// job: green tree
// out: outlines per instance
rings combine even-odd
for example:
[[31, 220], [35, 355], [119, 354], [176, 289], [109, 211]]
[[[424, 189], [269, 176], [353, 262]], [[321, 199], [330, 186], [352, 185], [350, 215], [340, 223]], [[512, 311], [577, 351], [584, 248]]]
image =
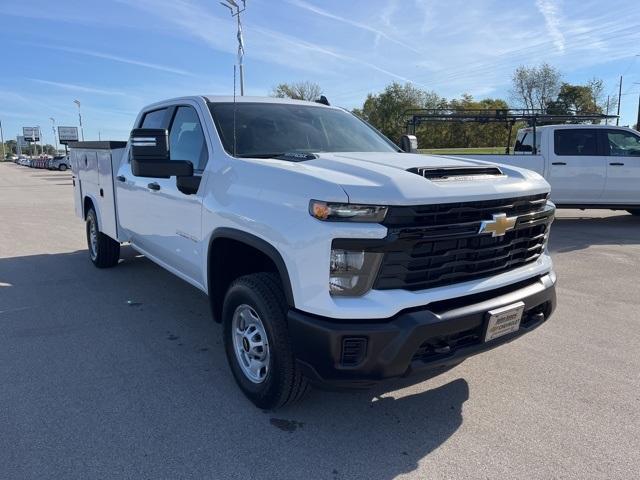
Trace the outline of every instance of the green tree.
[[399, 142], [401, 135], [405, 133], [405, 112], [409, 109], [438, 108], [446, 102], [434, 92], [426, 92], [408, 83], [402, 85], [395, 82], [386, 87], [381, 93], [368, 95], [361, 109], [355, 109], [354, 113], [370, 123], [390, 139], [395, 142]]
[[282, 98], [289, 98], [299, 100], [314, 101], [320, 98], [323, 92], [321, 87], [316, 83], [308, 81], [301, 81], [303, 82], [285, 83], [281, 83], [274, 87], [271, 93], [271, 97]]
[[561, 114], [565, 115], [578, 114], [603, 113], [600, 107], [597, 103], [597, 99], [593, 96], [593, 91], [589, 85], [575, 85], [563, 83], [556, 100], [548, 102], [547, 107], [547, 112], [551, 114]]

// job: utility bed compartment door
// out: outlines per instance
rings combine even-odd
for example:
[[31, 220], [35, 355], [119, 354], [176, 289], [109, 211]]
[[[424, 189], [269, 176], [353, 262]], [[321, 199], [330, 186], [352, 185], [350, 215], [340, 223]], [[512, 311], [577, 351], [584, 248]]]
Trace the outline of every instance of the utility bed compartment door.
[[98, 181], [99, 188], [98, 192], [101, 205], [102, 215], [102, 224], [99, 229], [107, 235], [114, 239], [118, 239], [115, 205], [115, 201], [113, 181], [113, 171], [112, 159], [113, 155], [112, 151], [106, 150], [97, 151]]
[[82, 218], [85, 198], [90, 198], [96, 210], [100, 231], [114, 239], [118, 239], [113, 175], [117, 168], [124, 149], [80, 148], [73, 148], [71, 152], [72, 167], [75, 177], [76, 212]]

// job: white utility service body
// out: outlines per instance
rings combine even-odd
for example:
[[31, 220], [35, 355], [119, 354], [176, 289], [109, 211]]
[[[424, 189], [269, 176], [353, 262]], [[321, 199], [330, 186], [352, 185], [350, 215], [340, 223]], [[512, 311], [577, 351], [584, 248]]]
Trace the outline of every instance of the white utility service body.
[[[238, 267], [238, 275], [260, 273], [260, 264], [278, 278], [286, 305], [285, 322], [296, 366], [313, 382], [341, 385], [363, 384], [410, 373], [420, 366], [441, 368], [459, 363], [467, 356], [508, 341], [543, 323], [555, 308], [555, 274], [546, 247], [554, 206], [546, 200], [550, 185], [534, 171], [506, 166], [488, 168], [486, 162], [405, 153], [344, 110], [317, 103], [255, 97], [185, 97], [149, 105], [138, 116], [129, 142], [81, 142], [71, 146], [77, 215], [84, 219], [94, 208], [99, 230], [113, 246], [126, 242], [156, 263], [210, 295], [215, 319], [224, 322], [235, 282], [227, 277]], [[188, 160], [195, 167], [188, 181], [196, 183], [192, 191], [179, 186], [182, 176], [165, 178], [140, 175], [149, 168], [142, 153], [146, 145], [160, 146], [166, 140], [170, 160]], [[496, 340], [484, 333], [489, 316], [506, 306], [518, 314], [518, 325]], [[242, 147], [250, 153], [263, 144], [266, 153], [273, 138], [304, 144], [303, 153], [239, 154]], [[437, 356], [418, 360], [416, 350], [428, 344], [429, 340], [443, 345]], [[346, 351], [358, 343], [362, 357], [357, 364], [344, 364]], [[468, 344], [455, 346], [453, 339], [463, 327], [474, 331]], [[380, 151], [322, 151], [327, 142], [345, 150], [353, 144]], [[271, 405], [255, 398], [234, 369], [239, 385], [257, 405]], [[445, 168], [455, 179], [432, 177]], [[267, 366], [254, 375], [268, 377]], [[376, 215], [375, 220], [361, 220], [358, 216]], [[290, 138], [278, 136], [284, 125]]]
[[627, 127], [619, 127], [611, 125], [583, 125], [567, 124], [565, 125], [544, 125], [536, 128], [537, 154], [525, 153], [524, 149], [530, 149], [533, 145], [533, 128], [529, 127], [518, 131], [514, 153], [509, 155], [471, 154], [452, 155], [453, 158], [471, 158], [499, 164], [510, 165], [535, 171], [544, 177], [551, 186], [551, 200], [559, 207], [628, 209], [640, 213], [640, 132]]

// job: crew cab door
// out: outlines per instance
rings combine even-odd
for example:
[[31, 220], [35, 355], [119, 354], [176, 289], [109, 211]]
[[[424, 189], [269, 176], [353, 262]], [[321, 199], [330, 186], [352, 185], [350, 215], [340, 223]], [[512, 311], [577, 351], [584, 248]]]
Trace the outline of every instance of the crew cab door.
[[607, 177], [604, 195], [602, 200], [606, 203], [624, 204], [635, 205], [640, 204], [640, 135], [621, 129], [607, 129], [602, 131], [607, 157]]
[[[134, 177], [131, 172], [131, 163], [126, 163], [121, 168], [119, 186], [119, 209], [121, 226], [129, 231], [132, 244], [156, 261], [197, 284], [203, 285], [202, 262], [202, 192], [205, 181], [201, 181], [197, 192], [189, 194], [179, 190], [176, 177], [164, 178]], [[169, 148], [171, 160], [187, 160], [193, 163], [195, 175], [201, 180], [208, 157], [208, 149], [197, 104], [177, 105], [145, 114], [141, 123], [141, 128], [167, 128], [169, 132]]]
[[553, 148], [549, 148], [548, 163], [548, 180], [551, 186], [551, 199], [558, 204], [583, 204], [598, 203], [603, 195], [606, 178], [606, 159], [597, 129], [579, 128], [559, 128], [553, 131]]

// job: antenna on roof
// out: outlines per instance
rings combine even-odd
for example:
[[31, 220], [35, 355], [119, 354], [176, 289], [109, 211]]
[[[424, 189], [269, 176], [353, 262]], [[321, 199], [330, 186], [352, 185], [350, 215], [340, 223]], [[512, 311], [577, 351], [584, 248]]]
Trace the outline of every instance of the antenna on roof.
[[237, 146], [236, 123], [236, 114], [237, 110], [236, 95], [236, 65], [234, 65], [233, 84], [233, 156], [236, 157]]

